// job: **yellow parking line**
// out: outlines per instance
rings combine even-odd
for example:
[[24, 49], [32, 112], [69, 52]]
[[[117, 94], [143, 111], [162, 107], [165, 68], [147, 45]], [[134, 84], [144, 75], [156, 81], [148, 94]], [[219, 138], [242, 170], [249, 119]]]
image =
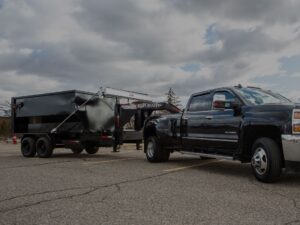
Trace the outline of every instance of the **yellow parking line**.
[[135, 158], [121, 158], [123, 159], [117, 159], [107, 160], [97, 161], [85, 162], [82, 164], [86, 165], [97, 164], [102, 164], [114, 162], [121, 161], [133, 160]]
[[164, 170], [162, 171], [167, 172], [173, 172], [187, 169], [191, 168], [198, 167], [210, 164], [222, 162], [224, 160], [213, 160], [215, 161], [211, 161], [202, 163], [194, 164], [189, 166], [177, 167]]
[[7, 157], [16, 156], [16, 154], [0, 154], [0, 157]]

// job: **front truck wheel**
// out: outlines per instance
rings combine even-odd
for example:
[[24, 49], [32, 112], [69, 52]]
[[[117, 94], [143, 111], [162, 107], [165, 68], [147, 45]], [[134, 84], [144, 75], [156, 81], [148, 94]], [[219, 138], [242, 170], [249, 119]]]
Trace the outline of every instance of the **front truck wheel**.
[[30, 137], [27, 137], [23, 139], [21, 143], [21, 151], [23, 156], [26, 157], [34, 157], [36, 153], [35, 139], [34, 141], [34, 139]]
[[260, 138], [255, 141], [255, 142], [252, 148], [252, 155], [251, 164], [253, 172], [255, 176], [259, 181], [269, 183], [274, 182], [278, 180], [282, 172], [282, 158], [279, 146], [278, 145], [273, 139], [269, 138]]
[[99, 148], [97, 147], [86, 147], [85, 150], [88, 154], [94, 154], [98, 152]]
[[150, 162], [164, 162], [169, 160], [170, 155], [170, 151], [168, 151], [162, 148], [159, 144], [157, 137], [152, 136], [147, 139], [145, 143], [145, 148], [147, 160]]
[[41, 158], [48, 158], [52, 156], [53, 150], [54, 148], [52, 143], [50, 139], [46, 137], [42, 137], [38, 139], [36, 143], [36, 147], [37, 155]]

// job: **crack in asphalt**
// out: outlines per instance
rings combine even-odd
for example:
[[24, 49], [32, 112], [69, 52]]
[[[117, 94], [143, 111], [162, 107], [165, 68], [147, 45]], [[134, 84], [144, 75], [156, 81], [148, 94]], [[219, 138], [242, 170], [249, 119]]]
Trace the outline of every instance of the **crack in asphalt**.
[[[259, 185], [259, 184], [252, 181], [251, 180], [252, 184], [253, 184], [257, 187], [272, 194], [277, 195], [290, 201], [291, 201], [293, 206], [296, 210], [300, 210], [300, 206], [298, 206], [298, 203], [296, 199], [290, 197], [279, 192], [274, 191], [267, 188], [263, 186]], [[300, 221], [298, 218], [298, 211], [296, 213], [296, 219], [294, 219], [283, 224], [286, 225], [290, 225], [296, 223], [298, 224]]]
[[7, 201], [13, 200], [18, 198], [27, 197], [31, 197], [31, 196], [47, 194], [59, 192], [70, 191], [75, 190], [86, 189], [89, 187], [75, 187], [71, 188], [67, 188], [55, 190], [50, 190], [41, 192], [25, 194], [21, 195], [14, 196], [9, 198], [3, 199], [0, 200], [0, 203]]
[[290, 225], [295, 224], [299, 224], [300, 220], [296, 219], [298, 220], [294, 220], [286, 223], [283, 225]]
[[[77, 190], [86, 189], [91, 187], [74, 187], [72, 188], [67, 188], [55, 190], [49, 190], [40, 192], [25, 194], [15, 196], [3, 199], [0, 199], [0, 203], [7, 201], [13, 200], [19, 198], [25, 197], [29, 197], [37, 195], [49, 194], [52, 193], [68, 191]], [[43, 165], [54, 164], [68, 162], [73, 162], [73, 159], [72, 161], [56, 162], [49, 162], [42, 164], [38, 164], [41, 166]], [[165, 172], [161, 174], [158, 174], [158, 176], [178, 172], [180, 172], [180, 170], [178, 171], [173, 171]], [[90, 168], [85, 168], [87, 171], [92, 172], [94, 171], [89, 169]], [[86, 161], [85, 159], [82, 161]], [[144, 178], [147, 179], [147, 177]], [[32, 165], [35, 166], [37, 165]], [[128, 181], [123, 181], [126, 182]], [[21, 165], [20, 167], [22, 167]], [[15, 168], [14, 166], [13, 168]], [[0, 169], [2, 169], [1, 167]], [[114, 185], [113, 183], [112, 185]], [[134, 183], [134, 180], [133, 181]]]
[[4, 167], [0, 167], [1, 171], [3, 169], [7, 169], [22, 168], [30, 167], [41, 166], [55, 164], [59, 164], [63, 163], [74, 162], [74, 160], [68, 160], [68, 161], [52, 162], [48, 162], [36, 164], [25, 165], [15, 166]]
[[[0, 213], [6, 213], [12, 211], [21, 209], [34, 206], [45, 203], [64, 199], [71, 199], [73, 198], [91, 194], [101, 189], [102, 189], [115, 186], [117, 187], [117, 191], [121, 190], [120, 185], [125, 184], [134, 183], [156, 178], [164, 176], [173, 173], [177, 172], [175, 171], [171, 171], [173, 172], [167, 172], [149, 176], [140, 178], [122, 181], [110, 184], [97, 186], [77, 188], [71, 188], [63, 190], [50, 191], [26, 195], [20, 196], [23, 197], [32, 196], [42, 194], [52, 193], [82, 189], [88, 189], [87, 191], [80, 193], [63, 196], [60, 197], [47, 199], [28, 204], [19, 205], [14, 207], [0, 210]], [[15, 199], [19, 197], [17, 196], [16, 196], [6, 200], [1, 201], [7, 201], [11, 199]], [[103, 200], [104, 201], [108, 196]]]
[[106, 195], [99, 200], [91, 202], [90, 202], [91, 204], [102, 203], [106, 200], [112, 197], [116, 194], [120, 192], [121, 190], [121, 188], [119, 184], [115, 184], [114, 186], [116, 187], [116, 190], [113, 192]]
[[[52, 162], [53, 161], [43, 163], [33, 164], [26, 165], [14, 166], [0, 167], [0, 169], [6, 169], [23, 168], [30, 167], [41, 166], [55, 164], [59, 164], [63, 163], [74, 162], [74, 159], [78, 161], [90, 162], [97, 161], [97, 159], [90, 157], [86, 158], [74, 158], [71, 160], [60, 161]], [[110, 159], [119, 159], [122, 157], [110, 157]], [[100, 158], [102, 159], [106, 158], [104, 157], [105, 158]]]

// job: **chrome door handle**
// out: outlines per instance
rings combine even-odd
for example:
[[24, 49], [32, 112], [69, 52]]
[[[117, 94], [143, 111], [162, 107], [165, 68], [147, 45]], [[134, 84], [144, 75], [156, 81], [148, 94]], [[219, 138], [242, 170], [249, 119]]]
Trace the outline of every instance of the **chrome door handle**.
[[207, 116], [204, 118], [209, 119], [213, 119], [213, 116]]

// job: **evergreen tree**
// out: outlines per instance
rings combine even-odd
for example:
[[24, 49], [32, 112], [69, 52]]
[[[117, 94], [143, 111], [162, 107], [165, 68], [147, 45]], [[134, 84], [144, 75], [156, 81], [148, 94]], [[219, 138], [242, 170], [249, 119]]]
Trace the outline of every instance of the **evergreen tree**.
[[182, 107], [180, 99], [175, 93], [173, 89], [174, 88], [170, 88], [166, 94], [166, 98], [168, 103], [172, 104], [180, 108]]

